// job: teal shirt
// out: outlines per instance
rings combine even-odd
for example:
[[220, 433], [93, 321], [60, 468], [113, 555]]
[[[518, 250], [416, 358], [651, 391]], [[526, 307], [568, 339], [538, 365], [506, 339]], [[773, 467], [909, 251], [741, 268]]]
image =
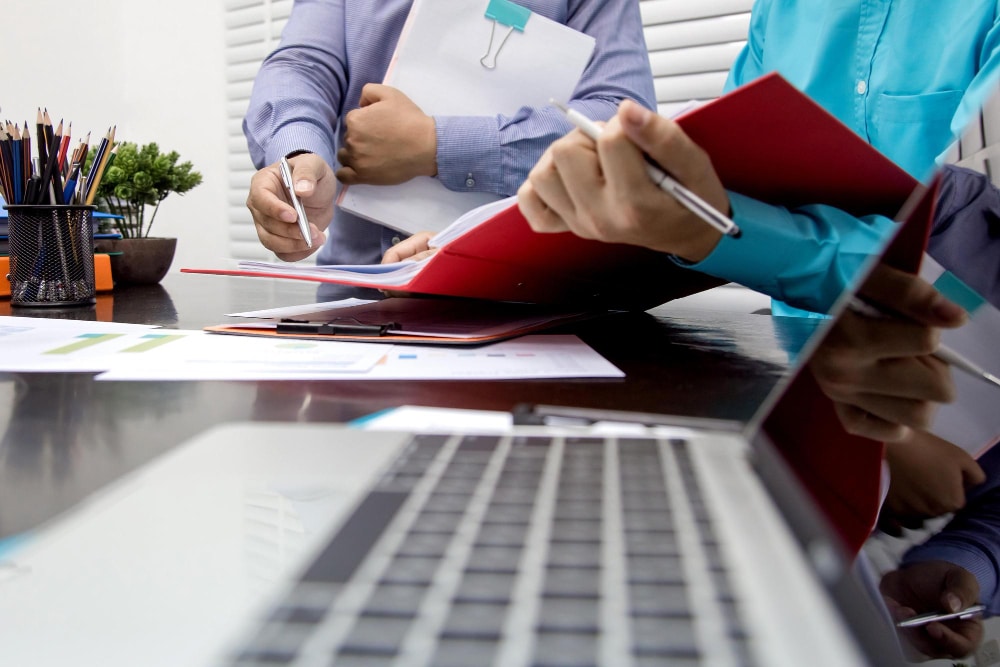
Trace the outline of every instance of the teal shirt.
[[[1000, 0], [757, 0], [753, 6], [748, 42], [731, 69], [725, 89], [730, 90], [776, 70], [917, 179], [929, 177], [940, 155], [945, 152], [995, 87], [1000, 68]], [[879, 249], [893, 227], [891, 219], [880, 216], [857, 218], [829, 206], [817, 205], [791, 209], [769, 205], [730, 191], [733, 217], [743, 231], [741, 238], [724, 237], [710, 256], [690, 267], [744, 285], [801, 308], [825, 313], [868, 257]]]

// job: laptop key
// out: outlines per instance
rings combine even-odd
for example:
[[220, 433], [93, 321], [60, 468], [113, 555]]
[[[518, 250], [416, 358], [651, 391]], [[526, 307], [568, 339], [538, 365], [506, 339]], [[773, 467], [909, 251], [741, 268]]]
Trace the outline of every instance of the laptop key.
[[463, 638], [499, 641], [501, 633], [509, 607], [505, 604], [496, 604], [477, 602], [459, 602], [452, 605], [447, 619], [441, 631], [441, 636], [449, 638]]
[[357, 620], [339, 649], [339, 653], [350, 654], [373, 655], [394, 655], [398, 653], [404, 637], [412, 625], [412, 618], [406, 618], [387, 616], [376, 616], [363, 614]]
[[569, 632], [542, 632], [537, 635], [534, 650], [534, 655], [531, 662], [532, 667], [596, 667], [598, 646], [596, 636]]
[[455, 601], [480, 602], [505, 602], [509, 601], [516, 578], [515, 574], [510, 574], [495, 572], [472, 572], [466, 571], [459, 584], [454, 596]]
[[492, 667], [498, 645], [496, 641], [484, 639], [474, 639], [463, 637], [443, 637], [438, 640], [436, 649], [430, 664], [436, 667]]
[[428, 590], [426, 586], [421, 585], [381, 583], [373, 590], [363, 610], [375, 614], [398, 613], [415, 615], [419, 608]]

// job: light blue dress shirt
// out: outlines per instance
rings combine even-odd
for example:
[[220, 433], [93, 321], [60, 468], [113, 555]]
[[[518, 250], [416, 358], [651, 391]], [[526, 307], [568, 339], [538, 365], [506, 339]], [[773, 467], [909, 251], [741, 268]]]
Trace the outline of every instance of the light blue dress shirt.
[[[776, 70], [917, 179], [928, 178], [939, 155], [946, 150], [993, 89], [1000, 69], [1000, 2], [996, 0], [927, 1], [921, 0], [759, 0], [753, 5], [748, 43], [731, 69], [726, 91]], [[713, 252], [692, 268], [742, 284], [802, 308], [825, 313], [868, 256], [877, 251], [893, 227], [891, 220], [877, 215], [858, 219], [832, 207], [819, 205], [790, 209], [765, 204], [731, 191], [732, 212], [743, 233], [739, 239], [724, 237]], [[775, 303], [775, 314], [788, 312]]]
[[[257, 75], [243, 126], [253, 161], [258, 169], [297, 149], [308, 149], [320, 155], [336, 170], [336, 148], [344, 132], [340, 121], [347, 112], [357, 107], [363, 85], [383, 80], [412, 0], [295, 0], [278, 48], [265, 59]], [[451, 190], [488, 192], [504, 196], [513, 195], [548, 145], [572, 128], [556, 108], [523, 109], [512, 116], [474, 117], [436, 117], [438, 178]], [[572, 106], [592, 118], [607, 119], [613, 116], [621, 99], [630, 98], [655, 109], [655, 95], [638, 5], [635, 0], [518, 0], [520, 4], [541, 15], [596, 38], [595, 52], [575, 91]], [[397, 233], [337, 209], [317, 263], [377, 263]]]

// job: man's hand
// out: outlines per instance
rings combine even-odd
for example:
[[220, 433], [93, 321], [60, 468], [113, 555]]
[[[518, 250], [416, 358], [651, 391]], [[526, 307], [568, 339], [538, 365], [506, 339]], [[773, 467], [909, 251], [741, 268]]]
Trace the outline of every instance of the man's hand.
[[[909, 565], [886, 574], [881, 580], [880, 590], [894, 620], [900, 621], [919, 614], [934, 612], [955, 612], [975, 604], [979, 596], [979, 584], [972, 574], [959, 566], [943, 561], [927, 561]], [[961, 658], [973, 652], [983, 638], [982, 619], [978, 618], [944, 621], [899, 631], [910, 644], [924, 655], [935, 658]]]
[[362, 90], [359, 107], [346, 114], [344, 121], [346, 130], [343, 145], [338, 151], [337, 158], [342, 166], [336, 173], [337, 179], [346, 184], [365, 184], [388, 185], [401, 183], [418, 176], [433, 176], [437, 174], [436, 151], [437, 145], [434, 119], [422, 112], [407, 96], [397, 89], [379, 84], [366, 84]]
[[382, 259], [382, 264], [404, 261], [417, 261], [434, 253], [437, 249], [429, 247], [429, 241], [433, 237], [433, 233], [429, 232], [419, 232], [407, 238], [388, 249]]
[[677, 124], [627, 100], [621, 104], [617, 115], [606, 124], [597, 143], [577, 129], [554, 142], [539, 160], [518, 192], [519, 206], [533, 229], [539, 232], [559, 232], [569, 230], [584, 238], [643, 246], [677, 255], [691, 261], [701, 261], [714, 249], [721, 237], [718, 232], [653, 183], [647, 171], [644, 154], [722, 213], [731, 214], [728, 197], [706, 153], [686, 136]]
[[880, 518], [880, 528], [893, 535], [893, 521], [903, 527], [916, 528], [926, 519], [957, 511], [965, 505], [967, 490], [986, 481], [986, 475], [978, 463], [963, 449], [926, 432], [913, 431], [902, 441], [886, 443], [886, 458], [890, 472], [890, 485], [883, 509], [885, 516]]
[[943, 297], [935, 288], [919, 277], [879, 264], [860, 292], [866, 300], [896, 315], [880, 318], [848, 312], [842, 314], [811, 360], [809, 367], [824, 393], [833, 400], [841, 421], [849, 432], [882, 441], [897, 441], [909, 437], [912, 429], [925, 429], [930, 425], [936, 404], [954, 400], [955, 390], [949, 367], [932, 355], [940, 341], [940, 327], [958, 327], [968, 319], [963, 310]]
[[332, 169], [317, 155], [309, 153], [298, 155], [289, 159], [294, 189], [302, 204], [310, 223], [312, 249], [302, 237], [297, 221], [297, 216], [282, 180], [277, 162], [256, 172], [252, 178], [246, 204], [251, 213], [261, 243], [284, 261], [296, 261], [310, 255], [323, 245], [325, 236], [321, 230], [326, 228], [333, 216], [336, 184]]

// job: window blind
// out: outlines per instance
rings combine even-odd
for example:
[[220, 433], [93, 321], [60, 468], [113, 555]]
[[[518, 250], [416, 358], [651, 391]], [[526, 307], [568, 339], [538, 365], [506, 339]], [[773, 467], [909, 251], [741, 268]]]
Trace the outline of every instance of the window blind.
[[274, 256], [260, 244], [248, 209], [245, 204], [251, 178], [255, 171], [251, 161], [242, 129], [242, 120], [248, 105], [254, 78], [264, 57], [276, 47], [283, 27], [291, 10], [292, 0], [225, 0], [225, 72], [226, 82], [227, 184], [228, 252], [231, 257], [241, 259], [273, 260]]
[[669, 115], [693, 100], [703, 101], [715, 98], [720, 94], [730, 67], [746, 40], [753, 0], [699, 0], [686, 2], [678, 0], [640, 0], [640, 9], [660, 113]]

